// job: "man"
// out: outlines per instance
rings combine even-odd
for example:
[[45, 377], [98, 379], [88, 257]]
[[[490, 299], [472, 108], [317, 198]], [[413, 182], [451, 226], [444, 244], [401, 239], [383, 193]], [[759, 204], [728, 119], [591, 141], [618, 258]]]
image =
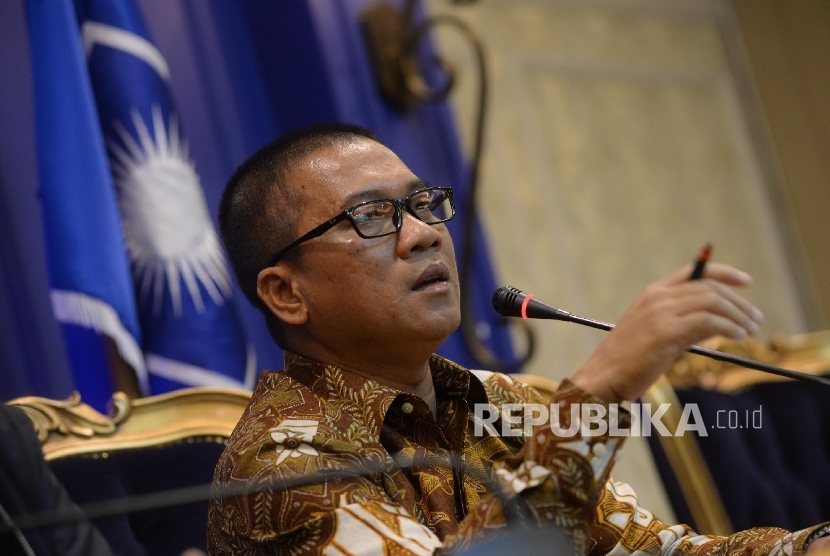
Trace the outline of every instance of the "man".
[[[31, 421], [20, 408], [0, 403], [0, 434], [3, 444], [0, 454], [0, 521], [3, 531], [0, 535], [0, 555], [47, 555], [66, 556], [111, 555], [112, 551], [103, 536], [85, 517], [82, 511], [72, 501], [64, 488], [51, 471], [43, 457], [42, 446]], [[15, 520], [22, 516], [43, 513], [51, 511], [77, 515], [77, 521], [69, 524], [23, 529], [17, 527]]]
[[[813, 550], [825, 542], [813, 529], [794, 533], [769, 528], [752, 530], [725, 539], [698, 536], [684, 526], [669, 527], [637, 505], [636, 496], [626, 484], [608, 482], [621, 437], [557, 437], [549, 426], [537, 426], [527, 437], [503, 436], [475, 419], [474, 404], [542, 402], [536, 393], [503, 375], [464, 369], [432, 353], [460, 323], [459, 290], [453, 245], [444, 222], [453, 216], [452, 192], [425, 184], [367, 130], [351, 126], [327, 125], [295, 131], [258, 151], [231, 179], [220, 206], [220, 229], [236, 274], [246, 296], [262, 310], [274, 339], [286, 350], [285, 371], [264, 374], [215, 471], [215, 496], [209, 511], [209, 548], [212, 554], [425, 554], [462, 551], [497, 537], [515, 523], [559, 526], [579, 553], [799, 553], [809, 538]], [[692, 344], [715, 334], [738, 339], [757, 332], [761, 313], [725, 286], [747, 286], [750, 276], [725, 265], [710, 264], [702, 281], [687, 282], [687, 267], [646, 288], [592, 356], [555, 394], [561, 427], [571, 425], [571, 404], [633, 401]]]

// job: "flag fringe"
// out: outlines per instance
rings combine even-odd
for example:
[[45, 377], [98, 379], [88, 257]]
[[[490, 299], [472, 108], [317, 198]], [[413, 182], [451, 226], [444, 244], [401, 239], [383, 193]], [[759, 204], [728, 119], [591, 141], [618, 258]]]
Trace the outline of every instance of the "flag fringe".
[[143, 354], [135, 339], [123, 325], [117, 313], [112, 306], [100, 300], [83, 293], [63, 290], [51, 290], [51, 297], [54, 316], [60, 322], [92, 329], [113, 339], [120, 355], [135, 371], [142, 391], [145, 395], [149, 393], [149, 382]]
[[153, 375], [193, 387], [221, 387], [251, 390], [251, 388], [241, 382], [207, 369], [175, 360], [152, 353], [146, 353], [146, 360], [148, 372]]
[[246, 369], [244, 381], [244, 389], [253, 390], [257, 379], [257, 366], [256, 351], [254, 345], [248, 342], [246, 352]]

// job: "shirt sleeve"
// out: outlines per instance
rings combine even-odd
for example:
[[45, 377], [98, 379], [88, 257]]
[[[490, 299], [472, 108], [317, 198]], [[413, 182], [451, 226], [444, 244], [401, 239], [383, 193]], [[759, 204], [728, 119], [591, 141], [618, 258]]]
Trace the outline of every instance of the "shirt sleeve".
[[608, 481], [604, 486], [597, 508], [591, 534], [594, 544], [591, 554], [606, 554], [623, 555], [638, 554], [649, 555], [706, 556], [722, 554], [741, 556], [790, 556], [802, 554], [806, 538], [821, 525], [794, 532], [772, 527], [761, 527], [745, 530], [726, 537], [699, 535], [686, 525], [668, 525], [639, 505], [636, 494], [630, 486], [621, 482]]
[[[610, 471], [619, 454], [631, 421], [628, 412], [586, 393], [565, 379], [551, 401], [549, 423], [535, 427], [516, 456], [496, 462], [493, 467], [502, 489], [502, 496], [486, 498], [460, 525], [458, 533], [445, 541], [447, 548], [468, 547], [488, 538], [488, 534], [505, 528], [507, 520], [503, 506], [520, 499], [537, 525], [559, 530], [568, 537], [575, 554], [710, 556], [720, 554], [751, 556], [793, 556], [803, 553], [805, 539], [821, 525], [792, 533], [779, 528], [766, 527], [749, 529], [726, 537], [699, 535], [686, 525], [668, 525], [640, 506], [636, 494], [629, 485], [611, 480]], [[500, 402], [515, 402], [512, 396], [502, 395], [511, 388], [504, 376], [495, 378], [503, 383], [496, 391]], [[518, 395], [531, 403], [540, 403], [540, 398], [522, 385]]]
[[[42, 447], [30, 420], [21, 409], [10, 405], [0, 404], [0, 437], [4, 441], [0, 454], [0, 505], [12, 516], [50, 512], [57, 512], [73, 515], [78, 521], [64, 525], [56, 525], [23, 530], [26, 540], [36, 553], [76, 555], [97, 554], [112, 554], [110, 547], [102, 535], [90, 522], [81, 510], [70, 498], [63, 486], [51, 471], [43, 456]], [[17, 542], [8, 537], [0, 540], [0, 549], [7, 548], [15, 553], [20, 547]], [[13, 544], [8, 546], [3, 540], [11, 540]]]
[[[587, 553], [592, 544], [590, 526], [612, 466], [624, 439], [613, 435], [614, 430], [608, 426], [610, 421], [620, 430], [631, 425], [628, 413], [623, 411], [609, 418], [609, 405], [565, 380], [548, 404], [549, 419], [529, 431], [520, 450], [513, 456], [494, 462], [493, 469], [499, 493], [484, 498], [459, 525], [458, 533], [445, 540], [447, 547], [456, 550], [472, 546], [495, 535], [509, 523], [504, 509], [506, 504], [521, 507], [535, 525], [560, 529], [568, 536], [575, 553]], [[540, 396], [501, 374], [486, 378], [500, 383], [498, 387], [487, 386], [491, 391], [491, 403], [509, 408], [512, 402], [523, 400], [527, 403], [544, 404]]]

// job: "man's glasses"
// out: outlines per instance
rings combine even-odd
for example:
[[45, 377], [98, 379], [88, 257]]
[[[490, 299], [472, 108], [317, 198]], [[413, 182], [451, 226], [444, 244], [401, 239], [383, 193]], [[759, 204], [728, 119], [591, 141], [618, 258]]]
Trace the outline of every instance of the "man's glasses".
[[417, 191], [402, 199], [383, 199], [364, 202], [352, 207], [313, 229], [277, 252], [270, 260], [269, 266], [273, 266], [285, 253], [306, 241], [321, 235], [343, 220], [348, 219], [359, 236], [369, 239], [398, 233], [402, 225], [404, 208], [414, 217], [430, 225], [448, 221], [454, 217], [455, 213], [452, 189], [445, 187], [432, 187]]

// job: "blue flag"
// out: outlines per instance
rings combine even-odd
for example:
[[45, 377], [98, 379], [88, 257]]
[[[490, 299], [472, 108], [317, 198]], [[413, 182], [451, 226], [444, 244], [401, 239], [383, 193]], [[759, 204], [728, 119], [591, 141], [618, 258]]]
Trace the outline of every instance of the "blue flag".
[[[120, 353], [136, 370], [146, 393], [159, 393], [186, 386], [252, 387], [256, 366], [253, 349], [247, 345], [231, 296], [230, 276], [168, 87], [169, 69], [163, 56], [152, 44], [134, 0], [29, 0], [29, 9], [38, 120], [38, 147], [52, 284], [56, 291], [86, 296], [112, 309], [136, 347], [131, 359], [118, 343]], [[53, 291], [53, 303], [58, 320], [93, 329], [119, 341], [111, 329], [90, 325], [70, 310], [62, 312]], [[64, 168], [74, 164], [86, 170], [70, 187]], [[65, 265], [78, 270], [72, 284], [63, 283]], [[88, 369], [74, 367], [79, 386]], [[79, 92], [67, 95], [66, 88], [74, 84]], [[54, 120], [66, 121], [55, 134]], [[98, 291], [117, 288], [117, 296]], [[75, 238], [71, 246], [62, 245], [69, 238]], [[89, 302], [77, 312], [89, 311]], [[55, 147], [59, 140], [67, 152]], [[67, 334], [70, 353], [74, 349]], [[87, 175], [94, 168], [94, 180]]]
[[37, 150], [52, 302], [56, 319], [63, 324], [70, 362], [75, 372], [75, 384], [86, 402], [102, 410], [114, 391], [105, 349], [99, 333], [113, 340], [122, 358], [134, 368], [144, 390], [149, 387], [142, 350], [139, 323], [115, 195], [81, 43], [74, 9], [69, 1], [32, 0], [28, 3], [35, 98]]

